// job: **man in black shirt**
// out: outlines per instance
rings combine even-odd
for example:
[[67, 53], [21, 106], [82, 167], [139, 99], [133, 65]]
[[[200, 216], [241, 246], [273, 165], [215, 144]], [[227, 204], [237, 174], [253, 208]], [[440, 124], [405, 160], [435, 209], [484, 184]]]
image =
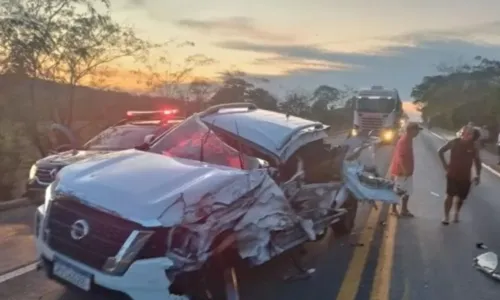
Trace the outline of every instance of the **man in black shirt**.
[[[473, 162], [476, 170], [476, 176], [473, 180], [474, 184], [479, 184], [480, 180], [481, 166], [481, 161], [479, 155], [479, 151], [477, 148], [476, 143], [480, 135], [479, 131], [470, 126], [463, 127], [460, 137], [450, 141], [438, 150], [439, 157], [447, 174], [446, 175], [447, 183], [446, 192], [447, 194], [444, 205], [444, 217], [442, 224], [449, 225], [449, 215], [453, 202], [453, 198], [458, 198], [455, 208], [454, 223], [459, 222], [459, 214], [462, 206], [469, 193], [471, 182], [471, 170]], [[443, 154], [450, 150], [450, 158], [447, 163]]]

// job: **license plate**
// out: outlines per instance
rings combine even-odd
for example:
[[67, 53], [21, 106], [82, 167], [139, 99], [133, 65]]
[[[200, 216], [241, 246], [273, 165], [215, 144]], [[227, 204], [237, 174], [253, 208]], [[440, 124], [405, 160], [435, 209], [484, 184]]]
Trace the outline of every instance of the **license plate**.
[[53, 274], [59, 278], [70, 283], [75, 286], [85, 291], [89, 291], [91, 287], [92, 276], [86, 272], [82, 271], [75, 267], [67, 263], [55, 258], [53, 266]]

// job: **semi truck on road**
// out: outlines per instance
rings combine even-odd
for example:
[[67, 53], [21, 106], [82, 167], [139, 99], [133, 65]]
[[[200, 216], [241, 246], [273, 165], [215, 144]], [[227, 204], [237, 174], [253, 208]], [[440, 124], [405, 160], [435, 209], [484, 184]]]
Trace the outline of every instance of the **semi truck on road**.
[[400, 128], [404, 123], [402, 104], [398, 91], [395, 89], [387, 89], [382, 86], [373, 86], [370, 88], [360, 90], [354, 99], [354, 112], [353, 127], [350, 133], [351, 136], [363, 136], [372, 131], [376, 132], [384, 143], [391, 143], [396, 140]]

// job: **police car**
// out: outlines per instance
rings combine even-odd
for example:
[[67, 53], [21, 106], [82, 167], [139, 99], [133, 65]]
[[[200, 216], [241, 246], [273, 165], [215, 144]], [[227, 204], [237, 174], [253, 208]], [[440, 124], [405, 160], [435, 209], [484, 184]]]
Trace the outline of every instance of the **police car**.
[[169, 110], [153, 111], [128, 111], [126, 118], [107, 128], [88, 141], [80, 148], [62, 152], [45, 157], [39, 160], [31, 167], [26, 188], [26, 196], [31, 200], [35, 202], [42, 201], [45, 189], [55, 178], [60, 169], [72, 163], [97, 156], [104, 153], [128, 149], [152, 142], [159, 136], [177, 124], [184, 120], [178, 116], [178, 110], [174, 109]]

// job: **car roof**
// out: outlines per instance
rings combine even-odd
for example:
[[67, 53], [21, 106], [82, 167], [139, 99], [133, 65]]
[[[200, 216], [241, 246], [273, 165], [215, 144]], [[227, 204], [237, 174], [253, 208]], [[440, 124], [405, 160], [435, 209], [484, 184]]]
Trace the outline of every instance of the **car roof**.
[[[254, 143], [281, 158], [287, 147], [296, 137], [308, 132], [325, 131], [330, 127], [322, 123], [305, 119], [298, 117], [272, 111], [259, 109], [252, 105], [251, 109], [223, 108], [217, 112], [201, 113], [201, 119], [214, 127], [222, 129], [232, 134]], [[317, 135], [317, 140], [324, 137]], [[210, 108], [207, 111], [214, 109]]]

